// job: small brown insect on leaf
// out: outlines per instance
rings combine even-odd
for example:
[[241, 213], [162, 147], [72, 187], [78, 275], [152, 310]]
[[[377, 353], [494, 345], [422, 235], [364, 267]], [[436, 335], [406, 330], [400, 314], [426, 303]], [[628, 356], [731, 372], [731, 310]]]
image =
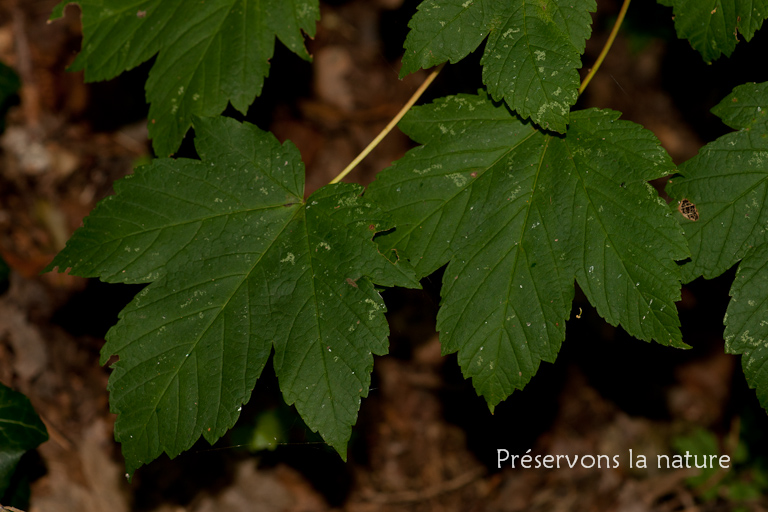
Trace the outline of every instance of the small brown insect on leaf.
[[370, 224], [368, 227], [369, 230], [374, 231], [375, 231], [376, 227], [374, 224]]
[[698, 211], [695, 205], [689, 200], [684, 198], [680, 201], [678, 205], [678, 209], [683, 216], [687, 219], [691, 221], [698, 221], [699, 217]]
[[138, 11], [136, 15], [137, 15], [138, 18], [145, 18], [147, 14], [147, 12], [146, 10], [140, 11], [142, 10]]

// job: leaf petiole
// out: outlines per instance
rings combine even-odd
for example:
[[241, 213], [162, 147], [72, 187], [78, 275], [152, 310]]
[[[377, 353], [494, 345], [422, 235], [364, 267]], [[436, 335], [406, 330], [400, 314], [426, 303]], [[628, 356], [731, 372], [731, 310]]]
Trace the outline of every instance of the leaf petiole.
[[611, 47], [622, 24], [631, 0], [624, 0], [623, 4], [617, 18], [613, 28], [604, 46], [595, 63], [579, 87], [579, 94], [581, 94], [586, 88], [597, 71], [600, 67]]
[[366, 148], [343, 170], [329, 183], [332, 184], [338, 183], [342, 179], [354, 169], [383, 139], [397, 124], [416, 102], [441, 71], [445, 64], [444, 62], [435, 68], [402, 108], [398, 113]]
[[[357, 166], [383, 139], [397, 124], [420, 97], [441, 71], [445, 64], [445, 62], [434, 69], [427, 78], [398, 113], [367, 147], [343, 170], [329, 183], [334, 184], [339, 182]], [[624, 0], [623, 4], [613, 28], [602, 50], [595, 63], [579, 87], [579, 95], [584, 91], [597, 71], [600, 67], [610, 49], [623, 22], [631, 0]]]

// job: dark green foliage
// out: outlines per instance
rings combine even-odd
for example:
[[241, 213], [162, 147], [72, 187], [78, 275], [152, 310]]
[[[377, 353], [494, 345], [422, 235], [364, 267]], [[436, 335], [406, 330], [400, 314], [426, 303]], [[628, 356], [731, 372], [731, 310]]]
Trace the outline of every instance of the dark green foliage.
[[35, 448], [40, 444], [48, 439], [47, 430], [31, 405], [28, 398], [0, 383], [0, 498], [2, 498], [8, 488], [15, 469], [24, 453]]
[[129, 474], [164, 452], [173, 457], [190, 448], [201, 435], [213, 443], [234, 425], [274, 347], [274, 368], [287, 404], [294, 404], [308, 426], [344, 455], [359, 406], [369, 387], [374, 354], [386, 354], [388, 330], [384, 304], [373, 283], [388, 286], [419, 286], [406, 262], [391, 263], [371, 241], [375, 233], [391, 227], [384, 214], [361, 197], [362, 187], [348, 184], [325, 186], [303, 202], [304, 168], [292, 143], [281, 144], [270, 134], [225, 118], [196, 121], [197, 149], [203, 161], [159, 159], [116, 184], [117, 194], [101, 203], [50, 266], [70, 267], [73, 274], [127, 282], [151, 282], [120, 315], [120, 321], [108, 334], [102, 353], [103, 365], [113, 353], [119, 356], [109, 383], [112, 409], [118, 416], [114, 434], [122, 444]]
[[742, 363], [747, 380], [757, 393], [763, 407], [768, 408], [768, 374], [765, 363], [768, 358], [768, 238], [768, 116], [768, 83], [740, 85], [712, 110], [727, 124], [738, 130], [707, 144], [698, 155], [679, 166], [681, 176], [674, 179], [668, 191], [675, 199], [692, 201], [698, 211], [699, 219], [695, 221], [682, 220], [693, 259], [682, 268], [687, 281], [700, 276], [711, 278], [718, 276], [738, 262], [739, 267], [730, 293], [732, 297], [724, 320], [726, 349], [730, 353], [743, 354]]
[[[661, 200], [648, 182], [677, 171], [653, 134], [607, 110], [570, 111], [578, 98], [580, 61], [590, 34], [595, 0], [424, 0], [411, 22], [401, 74], [465, 57], [485, 42], [481, 73], [487, 89], [475, 95], [450, 96], [413, 110], [399, 126], [420, 145], [379, 175], [367, 192], [352, 184], [328, 185], [304, 200], [304, 168], [296, 148], [250, 125], [216, 117], [229, 103], [243, 113], [261, 90], [276, 37], [306, 59], [301, 32], [313, 36], [319, 11], [316, 0], [267, 1], [211, 0], [190, 9], [180, 0], [83, 0], [84, 49], [73, 65], [90, 80], [107, 79], [158, 55], [147, 82], [151, 135], [158, 155], [172, 154], [193, 123], [199, 160], [159, 158], [115, 185], [116, 195], [101, 202], [50, 266], [111, 282], [150, 283], [122, 312], [102, 351], [102, 363], [118, 354], [109, 385], [117, 439], [122, 443], [129, 473], [163, 453], [175, 457], [202, 436], [212, 443], [232, 427], [271, 354], [285, 400], [343, 456], [362, 398], [368, 394], [373, 356], [389, 350], [384, 305], [375, 285], [418, 287], [418, 280], [446, 265], [438, 323], [444, 353], [453, 353], [491, 409], [531, 379], [543, 361], [553, 362], [565, 337], [576, 282], [602, 317], [640, 339], [684, 348], [676, 307], [682, 281], [715, 276], [740, 263], [726, 322], [727, 351], [743, 355], [746, 377], [768, 408], [768, 246], [766, 242], [768, 191], [768, 96], [766, 84], [740, 86], [714, 110], [735, 131], [707, 145], [698, 156], [682, 164], [670, 190], [685, 217]], [[708, 61], [733, 51], [738, 33], [749, 40], [768, 15], [765, 1], [724, 0], [707, 4], [694, 0], [660, 0], [675, 10], [675, 26]]]
[[691, 0], [658, 0], [659, 4], [673, 7], [674, 23], [678, 36], [689, 40], [691, 44], [702, 56], [708, 64], [722, 55], [731, 56], [741, 38], [749, 42], [768, 16], [768, 0], [721, 0], [713, 1]]
[[476, 49], [484, 39], [488, 37], [483, 57], [483, 80], [494, 100], [502, 99], [524, 119], [530, 118], [543, 128], [563, 133], [568, 123], [570, 106], [574, 105], [578, 96], [580, 59], [591, 32], [591, 13], [597, 8], [594, 0], [551, 0], [538, 2], [483, 0], [426, 0], [420, 4], [419, 10], [409, 25], [412, 29], [406, 40], [401, 76], [447, 61], [457, 62]]
[[[146, 99], [150, 104], [148, 128], [156, 153], [161, 156], [167, 156], [175, 152], [195, 116], [216, 116], [226, 108], [228, 102], [244, 114], [262, 88], [274, 50], [275, 37], [305, 60], [311, 58], [304, 47], [302, 31], [310, 36], [314, 35], [319, 12], [318, 0], [267, 0], [260, 2], [248, 2], [244, 0], [212, 0], [190, 4], [184, 0], [78, 0], [82, 13], [84, 39], [81, 52], [72, 65], [71, 70], [84, 70], [86, 81], [106, 80], [135, 67], [157, 55], [146, 85]], [[63, 0], [54, 10], [51, 19], [60, 18], [69, 0]]]
[[680, 282], [676, 261], [689, 255], [681, 229], [646, 182], [672, 172], [671, 161], [652, 134], [631, 123], [619, 120], [616, 112], [591, 110], [575, 112], [565, 137], [546, 135], [483, 95], [450, 97], [412, 111], [402, 124], [402, 130], [424, 145], [410, 152], [370, 186], [366, 196], [389, 210], [399, 229], [380, 239], [384, 248], [394, 247], [410, 257], [422, 277], [446, 263], [438, 325], [444, 354], [458, 351], [460, 366], [492, 409], [516, 389], [522, 389], [535, 373], [541, 360], [553, 362], [565, 335], [565, 325], [570, 313], [575, 278], [603, 318], [640, 338], [683, 347], [674, 301], [679, 300]]

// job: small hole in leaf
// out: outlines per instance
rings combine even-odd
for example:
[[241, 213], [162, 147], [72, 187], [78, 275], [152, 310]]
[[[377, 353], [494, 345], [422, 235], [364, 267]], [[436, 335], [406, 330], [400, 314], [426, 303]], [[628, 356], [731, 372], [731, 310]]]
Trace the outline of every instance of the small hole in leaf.
[[699, 217], [698, 211], [695, 205], [689, 200], [684, 198], [679, 202], [678, 209], [683, 216], [687, 219], [693, 221], [698, 221]]

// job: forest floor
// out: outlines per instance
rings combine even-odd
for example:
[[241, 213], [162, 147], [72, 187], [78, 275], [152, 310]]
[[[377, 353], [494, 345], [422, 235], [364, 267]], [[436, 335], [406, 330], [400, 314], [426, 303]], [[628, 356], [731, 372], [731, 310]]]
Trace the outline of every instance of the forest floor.
[[[679, 307], [690, 351], [678, 351], [638, 341], [602, 321], [579, 293], [557, 364], [544, 364], [527, 389], [516, 393], [492, 414], [459, 371], [455, 356], [442, 357], [435, 325], [441, 275], [426, 278], [423, 291], [386, 290], [391, 331], [391, 354], [376, 359], [371, 393], [363, 402], [347, 463], [306, 432], [296, 414], [282, 404], [274, 375], [262, 377], [234, 432], [212, 447], [202, 442], [172, 462], [163, 458], [139, 470], [130, 484], [126, 479], [119, 447], [113, 440], [106, 385], [110, 370], [98, 363], [104, 335], [138, 288], [103, 284], [63, 274], [41, 272], [98, 201], [112, 192], [112, 183], [149, 158], [143, 85], [150, 67], [146, 64], [107, 83], [83, 84], [83, 74], [66, 72], [81, 43], [79, 7], [69, 6], [63, 19], [46, 24], [56, 0], [0, 0], [0, 61], [14, 68], [21, 77], [20, 103], [9, 111], [0, 142], [0, 255], [12, 269], [9, 289], [0, 296], [0, 381], [28, 395], [51, 435], [24, 467], [32, 474], [30, 512], [212, 511], [435, 511], [599, 511], [604, 512], [768, 510], [768, 499], [761, 496], [768, 474], [760, 462], [765, 416], [745, 383], [738, 358], [724, 354], [721, 321], [727, 302], [728, 278], [685, 286]], [[428, 74], [423, 70], [401, 81], [397, 76], [408, 20], [418, 2], [399, 0], [338, 0], [323, 4], [316, 37], [307, 43], [314, 62], [303, 62], [279, 45], [265, 89], [247, 119], [297, 145], [307, 166], [307, 194], [326, 184], [351, 161], [398, 111]], [[706, 66], [688, 44], [675, 38], [669, 9], [637, 2], [618, 41], [577, 106], [612, 108], [653, 131], [676, 162], [682, 162], [727, 129], [707, 112], [742, 79], [743, 59]], [[715, 470], [693, 484], [697, 469], [658, 468], [657, 456], [705, 449], [712, 441], [716, 452], [743, 461], [729, 470]], [[513, 455], [617, 456], [618, 466], [539, 469], [497, 462], [498, 449]], [[395, 129], [348, 179], [365, 184], [414, 145]], [[480, 88], [477, 54], [443, 71], [425, 99]], [[587, 68], [598, 56], [618, 10], [618, 2], [601, 0], [584, 59]], [[263, 421], [265, 410], [280, 418], [283, 440], [275, 450], [251, 452], [243, 443]], [[765, 55], [768, 39], [762, 34], [741, 59]], [[647, 457], [648, 468], [638, 468], [638, 455]], [[683, 78], [697, 87], [681, 89]]]

